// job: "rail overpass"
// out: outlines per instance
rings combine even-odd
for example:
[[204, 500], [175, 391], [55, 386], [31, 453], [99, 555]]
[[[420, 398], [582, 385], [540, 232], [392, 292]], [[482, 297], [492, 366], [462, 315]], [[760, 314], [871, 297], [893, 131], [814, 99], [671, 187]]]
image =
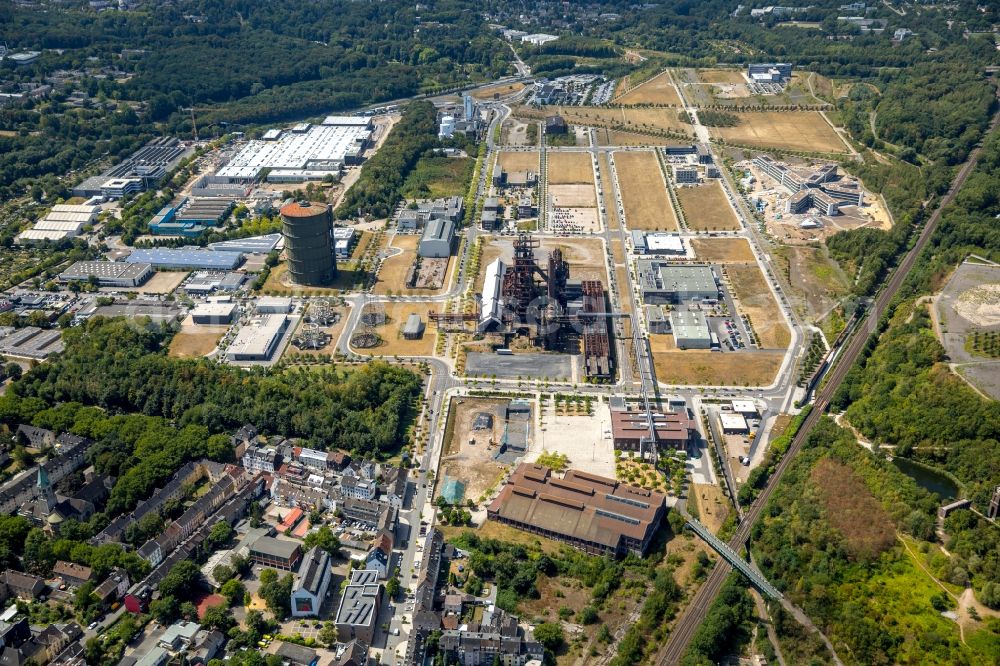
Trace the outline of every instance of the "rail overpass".
[[754, 567], [743, 559], [727, 544], [710, 532], [708, 528], [692, 517], [687, 517], [687, 525], [718, 553], [734, 568], [742, 573], [759, 591], [773, 599], [780, 600], [784, 597], [781, 592], [776, 588]]

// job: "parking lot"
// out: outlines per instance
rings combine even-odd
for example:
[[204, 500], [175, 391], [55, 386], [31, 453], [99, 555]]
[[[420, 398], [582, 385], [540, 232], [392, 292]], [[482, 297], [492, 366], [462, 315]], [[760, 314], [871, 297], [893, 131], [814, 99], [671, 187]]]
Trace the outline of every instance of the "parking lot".
[[503, 355], [491, 353], [468, 353], [466, 363], [466, 374], [472, 376], [480, 376], [516, 379], [520, 377], [556, 380], [570, 380], [573, 375], [573, 363], [571, 355], [530, 353]]

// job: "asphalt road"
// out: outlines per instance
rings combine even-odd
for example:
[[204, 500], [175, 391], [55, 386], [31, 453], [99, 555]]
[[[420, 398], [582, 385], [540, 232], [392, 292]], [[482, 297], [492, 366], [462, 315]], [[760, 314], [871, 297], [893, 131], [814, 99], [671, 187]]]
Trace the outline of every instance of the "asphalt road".
[[[747, 544], [752, 527], [759, 517], [785, 472], [801, 449], [809, 434], [826, 410], [833, 395], [864, 349], [873, 325], [879, 321], [898, 292], [906, 277], [937, 227], [943, 208], [950, 204], [973, 170], [979, 158], [981, 150], [978, 146], [971, 154], [956, 176], [950, 189], [922, 229], [914, 246], [908, 251], [865, 316], [869, 326], [859, 326], [854, 335], [848, 339], [846, 347], [818, 394], [812, 410], [802, 424], [788, 451], [760, 495], [747, 510], [738, 530], [728, 543], [735, 551], [742, 552]], [[686, 651], [687, 647], [725, 581], [732, 568], [726, 563], [719, 561], [678, 622], [664, 647], [657, 657], [656, 663], [663, 665], [678, 664]], [[999, 111], [992, 120], [991, 131], [996, 128], [1000, 115]], [[827, 645], [836, 660], [836, 656], [831, 645]]]

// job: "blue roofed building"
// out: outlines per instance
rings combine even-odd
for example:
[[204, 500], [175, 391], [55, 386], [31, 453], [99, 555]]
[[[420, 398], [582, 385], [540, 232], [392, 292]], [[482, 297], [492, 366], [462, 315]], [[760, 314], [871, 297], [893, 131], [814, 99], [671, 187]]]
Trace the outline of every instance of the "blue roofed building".
[[187, 238], [194, 238], [205, 232], [206, 226], [191, 220], [181, 220], [177, 219], [175, 207], [168, 206], [161, 209], [150, 221], [149, 228], [151, 234], [159, 236], [181, 236]]
[[129, 263], [148, 263], [158, 269], [217, 270], [233, 270], [241, 264], [243, 259], [243, 254], [239, 252], [223, 252], [191, 247], [184, 248], [166, 248], [134, 249], [126, 260]]

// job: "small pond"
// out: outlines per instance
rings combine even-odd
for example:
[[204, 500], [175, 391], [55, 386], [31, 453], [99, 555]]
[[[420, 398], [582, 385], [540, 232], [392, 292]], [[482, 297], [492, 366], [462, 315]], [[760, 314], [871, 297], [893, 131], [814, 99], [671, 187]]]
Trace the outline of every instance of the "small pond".
[[956, 498], [959, 490], [953, 482], [945, 475], [919, 464], [914, 463], [908, 459], [897, 456], [891, 461], [901, 471], [910, 477], [921, 487], [940, 496], [942, 500], [947, 501]]

